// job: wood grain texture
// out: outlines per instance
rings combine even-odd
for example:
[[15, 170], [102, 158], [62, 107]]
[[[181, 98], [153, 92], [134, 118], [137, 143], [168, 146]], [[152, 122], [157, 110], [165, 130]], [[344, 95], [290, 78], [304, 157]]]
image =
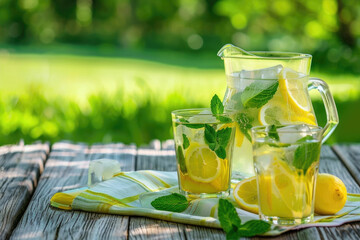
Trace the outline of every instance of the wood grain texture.
[[[173, 140], [169, 140], [162, 143], [158, 140], [154, 140], [148, 146], [143, 146], [137, 150], [134, 145], [128, 146], [121, 144], [94, 145], [90, 147], [83, 144], [74, 144], [66, 142], [56, 143], [53, 147], [38, 185], [26, 211], [12, 234], [11, 239], [36, 239], [40, 238], [51, 239], [113, 239], [117, 238], [124, 239], [225, 239], [225, 234], [222, 230], [181, 224], [149, 218], [99, 214], [76, 211], [63, 211], [49, 207], [49, 201], [52, 195], [57, 192], [86, 185], [87, 181], [87, 173], [89, 161], [100, 158], [117, 159], [121, 162], [123, 171], [149, 169], [171, 171], [176, 171], [176, 163]], [[351, 223], [339, 227], [311, 228], [288, 232], [275, 238], [277, 239], [360, 239], [360, 223]], [[341, 178], [347, 187], [349, 192], [360, 193], [360, 188], [348, 170], [329, 146], [323, 146], [321, 154], [320, 171], [333, 174]], [[348, 149], [344, 148], [343, 155], [358, 160], [358, 151], [347, 153]], [[5, 162], [0, 150], [0, 173], [2, 164]], [[268, 237], [256, 237], [252, 239], [273, 239]], [[348, 156], [344, 153], [351, 154]]]
[[350, 145], [337, 145], [333, 146], [333, 149], [342, 161], [358, 184], [360, 187], [360, 144], [354, 144]]
[[[185, 227], [184, 225], [166, 221], [149, 218], [140, 217], [136, 217], [130, 216], [129, 231], [129, 239], [185, 239], [184, 231]], [[158, 140], [153, 140], [149, 145], [145, 146], [141, 146], [137, 151], [137, 156], [135, 170], [151, 170], [172, 171], [176, 171], [176, 165], [175, 152], [172, 150], [161, 150], [161, 142]]]
[[[320, 163], [319, 172], [322, 173], [329, 173], [334, 175], [340, 178], [344, 183], [346, 187], [348, 192], [355, 193], [360, 193], [360, 188], [357, 184], [355, 180], [347, 169], [342, 162], [332, 150], [330, 146], [326, 145], [322, 147]], [[337, 227], [321, 227], [317, 228], [318, 232], [319, 232], [322, 239], [360, 239], [360, 223], [352, 223], [350, 224], [345, 224], [341, 226]]]
[[[155, 237], [155, 239], [225, 239], [225, 233], [221, 230], [191, 225], [185, 225], [147, 218], [140, 218], [130, 217], [129, 235], [131, 239], [147, 239], [143, 237]], [[153, 140], [150, 146], [139, 148], [138, 150], [136, 166], [136, 170], [148, 169], [164, 171], [176, 171], [176, 160], [174, 148], [174, 140], [167, 140], [161, 144], [161, 149], [159, 149], [159, 141]], [[158, 235], [154, 235], [154, 231], [158, 231]], [[152, 229], [150, 233], [148, 228]], [[141, 227], [135, 227], [137, 226], [143, 226]]]
[[0, 147], [0, 239], [7, 239], [19, 221], [30, 201], [32, 195], [37, 185], [40, 175], [43, 170], [46, 159], [49, 152], [49, 144], [45, 144], [37, 143], [38, 144], [26, 145], [17, 145]]
[[359, 186], [348, 170], [344, 165], [343, 163], [332, 150], [330, 146], [326, 145], [322, 147], [320, 163], [319, 172], [322, 173], [329, 173], [334, 175], [340, 178], [344, 183], [346, 187], [348, 192], [353, 193], [360, 193], [360, 188]]
[[84, 144], [74, 144], [66, 142], [61, 142], [53, 145], [50, 155], [33, 197], [30, 202], [29, 206], [18, 224], [11, 237], [13, 239], [38, 239], [40, 238], [51, 239], [113, 239], [118, 238], [127, 239], [128, 217], [124, 216], [100, 214], [77, 211], [64, 211], [50, 207], [50, 199], [55, 193], [79, 187], [86, 186], [87, 181], [89, 161], [102, 158], [115, 159], [119, 161], [124, 171], [134, 170], [136, 150], [134, 145], [129, 146], [122, 144], [116, 144], [94, 145], [91, 148]]

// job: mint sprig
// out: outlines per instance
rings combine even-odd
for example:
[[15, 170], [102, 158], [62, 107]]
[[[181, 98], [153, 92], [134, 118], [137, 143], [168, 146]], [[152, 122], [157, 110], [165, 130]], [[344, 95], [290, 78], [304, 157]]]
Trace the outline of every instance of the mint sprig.
[[187, 173], [187, 169], [185, 161], [185, 157], [182, 149], [181, 146], [178, 146], [177, 150], [176, 148], [176, 155], [180, 168], [180, 169], [182, 173]]
[[187, 208], [189, 204], [185, 196], [182, 195], [177, 193], [172, 193], [172, 194], [156, 198], [156, 199], [151, 202], [151, 204], [155, 209], [160, 210], [175, 212], [182, 212]]
[[232, 129], [228, 127], [217, 131], [211, 126], [207, 124], [205, 124], [205, 128], [204, 137], [205, 142], [209, 147], [210, 149], [214, 151], [219, 158], [224, 159], [226, 158], [226, 148], [229, 142], [231, 136], [232, 130]]
[[253, 220], [249, 221], [244, 224], [241, 224], [241, 220], [238, 215], [235, 208], [228, 200], [224, 199], [219, 199], [218, 214], [219, 221], [221, 226], [226, 233], [226, 239], [238, 239], [241, 237], [250, 237], [267, 232], [270, 228], [270, 224], [261, 220]]
[[241, 95], [241, 101], [244, 107], [247, 108], [259, 108], [266, 104], [270, 99], [272, 99], [278, 88], [279, 84], [280, 83], [276, 80], [272, 81], [255, 81], [245, 88]]
[[215, 115], [219, 114], [223, 114], [224, 110], [224, 107], [220, 99], [217, 95], [216, 93], [212, 98], [211, 100], [210, 109], [211, 107], [211, 112]]
[[305, 174], [307, 170], [312, 164], [313, 163], [319, 160], [320, 156], [320, 149], [321, 147], [320, 142], [307, 142], [315, 139], [311, 136], [307, 136], [298, 140], [297, 143], [301, 143], [300, 144], [296, 149], [294, 155], [293, 165], [298, 169], [302, 169], [304, 174]]
[[251, 135], [249, 134], [249, 130], [253, 127], [252, 125], [253, 119], [246, 114], [244, 113], [240, 113], [239, 115], [238, 113], [236, 120], [238, 124], [241, 131], [250, 142], [252, 141]]
[[186, 149], [188, 148], [190, 144], [189, 140], [185, 134], [182, 134], [183, 138], [183, 148]]
[[241, 225], [241, 220], [238, 215], [234, 206], [228, 200], [224, 199], [219, 199], [218, 214], [219, 221], [221, 226], [226, 233], [230, 232], [233, 228], [234, 226], [237, 230]]
[[224, 107], [222, 102], [219, 97], [215, 94], [211, 100], [211, 102], [210, 106], [212, 114], [214, 114], [217, 120], [218, 120], [222, 123], [231, 123], [232, 121], [232, 119], [226, 116], [218, 116], [224, 113]]

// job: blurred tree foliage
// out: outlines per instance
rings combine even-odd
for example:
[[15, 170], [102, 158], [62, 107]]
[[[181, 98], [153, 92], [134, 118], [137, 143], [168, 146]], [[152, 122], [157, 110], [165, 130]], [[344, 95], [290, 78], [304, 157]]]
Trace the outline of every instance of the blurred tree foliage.
[[231, 42], [250, 50], [268, 50], [301, 51], [311, 53], [316, 57], [318, 63], [335, 71], [360, 72], [358, 65], [360, 58], [360, 2], [356, 0], [274, 0], [270, 1], [258, 0], [176, 0], [172, 1], [164, 0], [102, 0], [0, 0], [0, 43], [21, 44], [40, 44], [63, 43], [97, 45], [109, 45], [124, 48], [138, 48], [169, 49], [185, 51], [213, 51], [219, 49], [224, 43]]

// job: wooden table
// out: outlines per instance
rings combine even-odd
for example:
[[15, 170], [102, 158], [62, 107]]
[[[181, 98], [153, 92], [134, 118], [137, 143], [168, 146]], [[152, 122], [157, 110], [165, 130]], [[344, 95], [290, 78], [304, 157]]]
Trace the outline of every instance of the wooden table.
[[[175, 170], [175, 157], [173, 141], [169, 140], [162, 143], [155, 139], [149, 145], [138, 148], [134, 145], [127, 145], [120, 143], [87, 145], [83, 143], [73, 143], [64, 141], [53, 144], [50, 149], [50, 144], [37, 143], [29, 145], [0, 146], [0, 239], [37, 239], [41, 238], [50, 239], [145, 239], [151, 238], [158, 239], [225, 239], [225, 234], [221, 230], [181, 224], [142, 217], [138, 217], [100, 214], [76, 211], [64, 211], [50, 207], [49, 202], [52, 195], [57, 192], [79, 187], [86, 185], [89, 161], [101, 158], [117, 159], [121, 162], [123, 171], [148, 169], [161, 170]], [[321, 154], [320, 171], [334, 174], [343, 180], [349, 192], [354, 193], [360, 193], [360, 143], [347, 145], [323, 146]], [[281, 235], [279, 239], [360, 239], [360, 221], [336, 227], [309, 228], [302, 230], [294, 231]]]

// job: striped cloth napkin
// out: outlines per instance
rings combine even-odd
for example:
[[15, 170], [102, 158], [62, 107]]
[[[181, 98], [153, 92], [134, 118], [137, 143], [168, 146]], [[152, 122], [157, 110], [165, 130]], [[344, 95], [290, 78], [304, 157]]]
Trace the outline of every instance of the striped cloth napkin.
[[[152, 207], [151, 203], [155, 198], [173, 193], [178, 191], [177, 172], [149, 171], [133, 171], [115, 174], [113, 178], [90, 187], [86, 187], [67, 191], [55, 194], [51, 199], [50, 204], [57, 208], [68, 210], [80, 210], [93, 212], [150, 217], [170, 221], [216, 228], [221, 228], [220, 224], [217, 218], [217, 213], [218, 199], [214, 198], [192, 200], [185, 211], [178, 213], [157, 210]], [[360, 221], [360, 194], [348, 194], [348, 199], [344, 208], [335, 215], [329, 216], [316, 216], [313, 223], [287, 227], [283, 226], [272, 226], [271, 230], [263, 235], [275, 236], [287, 231], [291, 230], [317, 226], [337, 226], [347, 222]], [[237, 212], [243, 223], [250, 220], [259, 219], [258, 215], [248, 212], [236, 207]], [[228, 198], [237, 206], [232, 197]]]

